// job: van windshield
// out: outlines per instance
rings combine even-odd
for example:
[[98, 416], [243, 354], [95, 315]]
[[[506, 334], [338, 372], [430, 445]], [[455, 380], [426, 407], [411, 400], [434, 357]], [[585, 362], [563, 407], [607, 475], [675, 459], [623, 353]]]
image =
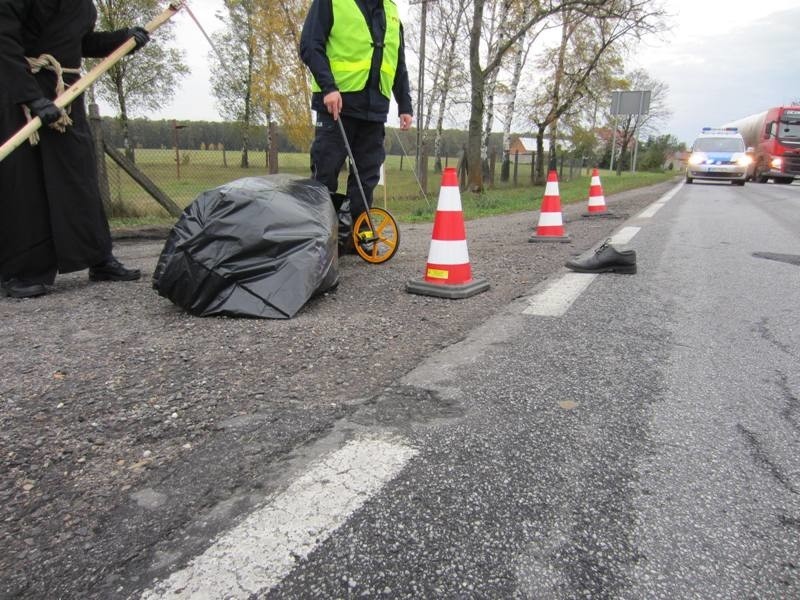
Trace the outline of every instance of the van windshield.
[[744, 143], [742, 139], [738, 137], [707, 137], [703, 138], [698, 138], [693, 145], [693, 151], [712, 152], [744, 152]]

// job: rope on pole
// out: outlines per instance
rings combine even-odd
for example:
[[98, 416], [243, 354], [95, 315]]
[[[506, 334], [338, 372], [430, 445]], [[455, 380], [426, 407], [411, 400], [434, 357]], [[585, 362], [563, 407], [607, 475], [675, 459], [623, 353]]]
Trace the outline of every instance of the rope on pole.
[[[134, 38], [130, 38], [66, 90], [53, 101], [56, 106], [63, 109], [70, 104], [96, 81], [101, 76], [135, 48], [136, 43]], [[40, 117], [35, 117], [0, 146], [0, 162], [4, 159], [42, 126]], [[165, 10], [145, 25], [144, 27], [150, 34], [160, 27], [186, 5], [181, 1], [172, 1]]]

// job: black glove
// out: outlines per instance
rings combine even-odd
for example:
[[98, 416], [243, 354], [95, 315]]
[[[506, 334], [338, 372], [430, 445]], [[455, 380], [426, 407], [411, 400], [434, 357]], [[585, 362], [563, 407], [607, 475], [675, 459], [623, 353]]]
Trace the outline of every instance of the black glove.
[[26, 103], [32, 114], [40, 118], [44, 126], [58, 121], [60, 119], [62, 112], [52, 101], [44, 97], [41, 97]]
[[149, 34], [145, 28], [138, 26], [127, 29], [127, 33], [129, 38], [134, 38], [136, 45], [132, 52], [136, 52], [143, 47], [149, 42], [150, 38]]

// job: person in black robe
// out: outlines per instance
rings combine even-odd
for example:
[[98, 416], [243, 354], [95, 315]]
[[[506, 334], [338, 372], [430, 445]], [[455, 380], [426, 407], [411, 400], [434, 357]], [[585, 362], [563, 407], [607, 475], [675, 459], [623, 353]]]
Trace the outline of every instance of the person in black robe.
[[[95, 32], [96, 10], [92, 0], [0, 0], [0, 141], [9, 140], [27, 121], [24, 108], [42, 120], [39, 143], [33, 146], [26, 142], [0, 162], [0, 287], [8, 295], [19, 298], [43, 295], [58, 273], [67, 273], [89, 268], [89, 280], [121, 281], [138, 279], [141, 272], [123, 266], [113, 255], [110, 232], [99, 191], [93, 140], [81, 95], [69, 107], [70, 124], [62, 132], [48, 126], [62, 117], [62, 111], [54, 105], [57, 77], [53, 70], [43, 69], [33, 74], [26, 57], [37, 58], [44, 54], [52, 55], [63, 69], [80, 68], [82, 57], [104, 58], [131, 37], [135, 37], [137, 50], [150, 40], [145, 29], [138, 27], [110, 32]], [[79, 78], [79, 74], [65, 72], [62, 77], [67, 87]]]

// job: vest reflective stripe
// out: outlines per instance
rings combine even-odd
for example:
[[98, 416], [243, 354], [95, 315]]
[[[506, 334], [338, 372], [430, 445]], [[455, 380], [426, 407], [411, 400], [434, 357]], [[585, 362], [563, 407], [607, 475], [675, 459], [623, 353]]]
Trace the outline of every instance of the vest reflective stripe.
[[[332, 0], [334, 22], [326, 46], [326, 51], [337, 88], [342, 92], [354, 92], [363, 90], [368, 80], [373, 52], [372, 39], [369, 26], [355, 0]], [[400, 22], [396, 5], [392, 0], [383, 0], [384, 10], [386, 17], [386, 32], [384, 40], [383, 57], [380, 72], [380, 92], [390, 100], [399, 55], [400, 35]], [[318, 93], [321, 89], [314, 79], [311, 90]]]

